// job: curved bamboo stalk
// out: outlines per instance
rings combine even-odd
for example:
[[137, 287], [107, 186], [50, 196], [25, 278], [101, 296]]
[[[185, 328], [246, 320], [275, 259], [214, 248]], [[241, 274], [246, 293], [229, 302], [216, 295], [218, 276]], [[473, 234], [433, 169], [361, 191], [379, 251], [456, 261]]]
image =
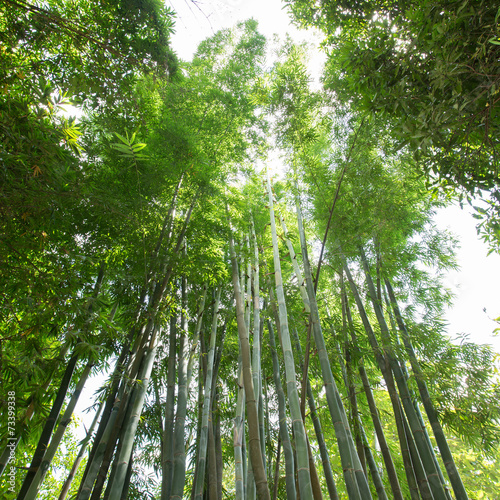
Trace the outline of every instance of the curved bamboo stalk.
[[86, 365], [75, 388], [74, 392], [67, 406], [58, 426], [51, 439], [50, 444], [45, 453], [42, 461], [37, 471], [25, 496], [25, 500], [35, 500], [39, 488], [42, 484], [49, 467], [57, 451], [67, 426], [70, 422], [76, 405], [93, 366], [93, 362], [89, 361]]
[[252, 461], [257, 493], [259, 500], [270, 500], [270, 495], [266, 475], [262, 460], [259, 431], [258, 416], [254, 392], [251, 369], [250, 354], [250, 349], [247, 329], [245, 325], [243, 300], [241, 296], [238, 268], [232, 235], [229, 240], [232, 271], [232, 278], [236, 304], [237, 322], [242, 358], [242, 365], [243, 381], [247, 404], [249, 439], [249, 448], [250, 456]]
[[205, 471], [207, 459], [207, 453], [209, 417], [211, 409], [212, 377], [214, 366], [214, 361], [216, 342], [217, 327], [219, 310], [221, 291], [221, 287], [219, 287], [216, 293], [216, 295], [208, 355], [207, 368], [207, 373], [204, 390], [202, 422], [200, 437], [198, 460], [198, 467], [195, 488], [194, 500], [203, 499], [203, 488], [205, 477]]
[[407, 384], [398, 361], [395, 357], [391, 346], [389, 330], [380, 305], [377, 299], [376, 291], [371, 276], [367, 260], [363, 250], [360, 247], [360, 253], [370, 297], [380, 328], [383, 347], [388, 357], [391, 369], [394, 373], [394, 377], [398, 387], [404, 410], [408, 418], [408, 423], [412, 432], [420, 456], [433, 494], [436, 500], [447, 500], [446, 494], [442, 485], [432, 456], [433, 450], [430, 449], [424, 435], [419, 421], [412, 403]]
[[313, 498], [308, 456], [306, 435], [300, 409], [300, 403], [297, 388], [295, 366], [288, 325], [287, 310], [286, 306], [281, 273], [281, 268], [277, 236], [274, 209], [273, 197], [269, 175], [267, 181], [271, 227], [273, 247], [274, 267], [274, 273], [275, 279], [281, 330], [281, 338], [285, 365], [285, 369], [287, 385], [287, 392], [289, 403], [297, 455], [297, 469], [299, 484], [300, 496], [302, 500], [309, 500]]
[[425, 382], [425, 378], [419, 364], [414, 350], [393, 290], [390, 282], [386, 278], [385, 282], [386, 286], [394, 312], [400, 333], [413, 370], [421, 398], [435, 437], [440, 452], [457, 500], [468, 500], [468, 496], [466, 492], [446, 439], [444, 432], [440, 423]]
[[332, 417], [340, 453], [348, 495], [351, 500], [372, 499], [367, 481], [356, 453], [354, 443], [349, 428], [346, 424], [345, 411], [341, 403], [339, 406], [340, 396], [332, 372], [321, 327], [309, 260], [298, 195], [296, 195], [297, 216], [304, 268], [304, 272], [311, 311], [312, 328], [319, 358], [330, 413]]
[[[285, 461], [285, 479], [287, 499], [292, 500], [296, 498], [296, 493], [294, 475], [294, 461], [292, 448], [286, 418], [286, 401], [280, 377], [279, 363], [276, 350], [276, 346], [272, 324], [269, 318], [267, 322], [269, 333], [269, 338], [272, 356], [273, 366], [273, 376], [278, 399], [279, 425], [279, 434], [280, 442], [283, 446]], [[275, 480], [275, 491], [277, 485]]]

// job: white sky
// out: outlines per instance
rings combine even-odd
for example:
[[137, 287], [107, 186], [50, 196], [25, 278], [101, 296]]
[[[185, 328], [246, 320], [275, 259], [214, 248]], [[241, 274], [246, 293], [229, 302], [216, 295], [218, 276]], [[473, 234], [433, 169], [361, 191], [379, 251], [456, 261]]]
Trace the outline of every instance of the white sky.
[[460, 247], [457, 251], [458, 262], [461, 268], [458, 272], [449, 272], [444, 284], [456, 294], [453, 308], [449, 310], [447, 317], [449, 324], [448, 332], [452, 337], [457, 333], [468, 333], [472, 342], [492, 344], [496, 351], [500, 353], [500, 336], [493, 336], [492, 331], [500, 325], [491, 320], [500, 316], [500, 289], [498, 282], [500, 275], [500, 255], [496, 254], [487, 255], [488, 248], [477, 235], [476, 227], [476, 220], [472, 217], [470, 208], [462, 210], [458, 207], [449, 207], [441, 211], [435, 218], [438, 227], [450, 229], [460, 240]]
[[[439, 227], [448, 228], [460, 238], [461, 247], [458, 251], [458, 260], [461, 270], [449, 273], [445, 283], [456, 295], [455, 304], [449, 311], [447, 317], [449, 334], [453, 337], [458, 333], [468, 333], [472, 341], [492, 344], [500, 353], [500, 336], [493, 337], [492, 332], [498, 325], [490, 319], [500, 317], [500, 288], [497, 284], [500, 276], [500, 256], [495, 254], [487, 257], [488, 247], [476, 236], [475, 221], [468, 212], [461, 210], [457, 207], [451, 207], [442, 211], [436, 219]], [[290, 24], [288, 15], [279, 0], [200, 0], [195, 3], [191, 0], [166, 0], [166, 4], [173, 8], [177, 13], [176, 32], [172, 40], [172, 46], [182, 60], [190, 60], [200, 41], [212, 35], [219, 29], [232, 26], [251, 17], [259, 22], [259, 31], [271, 40], [274, 33], [282, 35], [287, 32], [297, 41], [310, 41], [315, 37], [312, 32], [300, 31]]]

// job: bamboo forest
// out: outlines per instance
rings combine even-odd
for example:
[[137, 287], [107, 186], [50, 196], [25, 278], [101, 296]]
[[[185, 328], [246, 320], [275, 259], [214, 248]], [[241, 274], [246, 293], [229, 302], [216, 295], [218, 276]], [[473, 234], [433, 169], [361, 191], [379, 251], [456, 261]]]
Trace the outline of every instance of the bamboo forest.
[[[474, 330], [458, 337], [444, 317], [454, 298], [444, 277], [457, 267], [457, 237], [435, 224], [436, 213], [453, 203], [470, 208], [479, 238], [492, 255], [500, 253], [500, 8], [490, 0], [286, 0], [281, 6], [296, 30], [313, 30], [319, 42], [312, 45], [285, 34], [265, 36], [254, 17], [211, 32], [188, 62], [179, 56], [172, 36], [183, 21], [172, 3], [161, 0], [0, 0], [0, 498], [23, 500], [192, 500], [321, 499], [472, 500], [500, 498], [500, 356], [492, 346], [474, 341]], [[210, 2], [184, 1], [195, 12], [210, 8]], [[500, 303], [490, 328], [500, 332]], [[313, 52], [322, 53], [323, 65], [312, 65]]]

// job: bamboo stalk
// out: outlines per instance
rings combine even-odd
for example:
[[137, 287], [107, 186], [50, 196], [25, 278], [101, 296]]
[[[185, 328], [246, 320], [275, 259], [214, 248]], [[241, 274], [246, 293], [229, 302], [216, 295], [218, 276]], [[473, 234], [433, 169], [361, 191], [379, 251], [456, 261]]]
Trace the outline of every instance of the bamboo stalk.
[[88, 500], [92, 492], [93, 486], [103, 460], [107, 446], [112, 434], [124, 394], [124, 386], [123, 383], [119, 390], [113, 407], [111, 411], [100, 439], [91, 462], [88, 465], [88, 470], [84, 480], [82, 480], [76, 500]]
[[212, 385], [216, 339], [221, 290], [220, 286], [216, 293], [210, 340], [210, 344], [208, 353], [207, 368], [207, 373], [204, 390], [203, 410], [202, 419], [202, 424], [200, 436], [200, 442], [198, 458], [198, 470], [196, 479], [194, 499], [198, 500], [203, 498], [203, 488], [205, 477], [205, 471], [207, 459], [207, 454], [209, 417], [211, 409], [211, 401]]
[[174, 449], [173, 434], [174, 424], [175, 402], [175, 378], [176, 356], [177, 317], [174, 313], [170, 320], [169, 339], [169, 351], [167, 365], [167, 391], [164, 412], [165, 423], [163, 437], [163, 451], [161, 500], [169, 500], [172, 486]]
[[[317, 410], [311, 385], [309, 379], [307, 379], [307, 397], [311, 419], [313, 423], [322, 461], [323, 469], [329, 495], [331, 500], [338, 500], [338, 494], [335, 483], [328, 452], [321, 424]], [[300, 370], [303, 370], [303, 356], [298, 335], [296, 329], [291, 329], [294, 336], [296, 348], [298, 353]]]
[[49, 443], [52, 433], [54, 429], [65, 399], [73, 373], [75, 369], [78, 358], [78, 354], [73, 354], [67, 364], [56, 396], [51, 409], [44, 426], [35, 451], [29, 468], [18, 495], [17, 500], [25, 500], [28, 492], [41, 464]]
[[426, 384], [424, 375], [420, 367], [407, 330], [392, 287], [390, 281], [386, 279], [385, 283], [395, 315], [399, 330], [402, 336], [404, 345], [409, 358], [422, 401], [430, 423], [449, 478], [457, 500], [467, 500], [468, 496], [466, 492], [446, 439], [444, 432], [438, 418]]
[[404, 410], [408, 418], [408, 423], [412, 432], [420, 456], [433, 494], [436, 500], [447, 500], [446, 494], [442, 485], [432, 456], [433, 452], [429, 447], [424, 435], [419, 421], [412, 403], [407, 384], [398, 361], [395, 356], [391, 347], [389, 329], [386, 322], [380, 305], [377, 299], [375, 287], [372, 281], [368, 264], [364, 251], [360, 247], [360, 253], [371, 300], [380, 328], [383, 347], [387, 354], [389, 360], [390, 366], [394, 373], [394, 377], [398, 387]]
[[102, 411], [104, 407], [104, 402], [101, 402], [95, 414], [91, 425], [87, 433], [85, 438], [81, 444], [79, 452], [70, 472], [61, 490], [58, 500], [65, 500], [66, 497], [70, 489], [73, 480], [80, 464], [83, 459], [84, 455], [100, 416]]
[[[276, 350], [276, 346], [272, 324], [268, 318], [267, 325], [268, 323], [269, 336], [273, 365], [273, 376], [278, 399], [279, 429], [279, 442], [282, 444], [285, 458], [285, 479], [287, 499], [292, 500], [296, 498], [296, 492], [294, 476], [294, 460], [291, 442], [288, 430], [286, 415], [286, 401], [285, 396], [281, 382], [280, 375], [279, 363]], [[275, 481], [275, 492], [277, 486]]]
[[110, 493], [109, 500], [120, 500], [124, 485], [129, 462], [131, 458], [132, 449], [139, 419], [142, 412], [145, 396], [156, 353], [156, 337], [154, 334], [149, 346], [144, 356], [144, 362], [139, 377], [141, 384], [137, 389], [137, 396], [134, 402], [129, 420], [128, 420], [123, 439], [123, 443], [120, 454], [117, 458], [117, 467], [116, 474], [110, 488]]
[[[393, 495], [394, 500], [403, 500], [403, 496], [394, 464], [387, 442], [371, 387], [364, 365], [362, 357], [358, 361], [358, 370], [370, 411], [371, 417], [382, 455]], [[356, 334], [345, 288], [345, 284], [342, 279], [342, 293], [345, 297], [344, 302], [348, 330], [354, 345], [359, 345]]]
[[174, 462], [171, 494], [170, 499], [182, 498], [184, 491], [186, 466], [185, 443], [185, 425], [188, 393], [187, 388], [188, 350], [188, 332], [187, 309], [187, 283], [185, 277], [181, 277], [181, 332], [179, 345], [178, 364], [178, 384], [177, 409], [174, 430]]
[[276, 228], [273, 198], [269, 174], [268, 175], [267, 184], [273, 247], [274, 267], [274, 272], [275, 280], [281, 331], [281, 338], [285, 367], [287, 390], [295, 444], [297, 453], [297, 470], [300, 494], [301, 500], [311, 500], [313, 497], [308, 456], [306, 435], [300, 409], [300, 402], [297, 389], [295, 366], [288, 325], [287, 311], [283, 287], [281, 272], [281, 267]]
[[252, 462], [258, 498], [264, 500], [269, 499], [270, 495], [261, 453], [258, 418], [252, 378], [250, 356], [250, 348], [247, 329], [245, 325], [243, 300], [241, 296], [238, 268], [232, 235], [229, 240], [232, 271], [232, 276], [236, 305], [238, 333], [240, 341], [240, 346], [242, 357], [242, 364], [243, 382], [245, 389], [246, 405], [248, 416], [249, 440], [249, 451]]
[[57, 451], [67, 426], [70, 422], [76, 405], [93, 366], [93, 362], [89, 361], [86, 365], [75, 388], [74, 392], [68, 404], [57, 428], [53, 435], [49, 446], [46, 451], [38, 469], [25, 496], [25, 500], [35, 500], [39, 489], [42, 484], [49, 467]]
[[[387, 387], [393, 409], [400, 446], [406, 475], [412, 498], [412, 500], [415, 500], [416, 483], [411, 459], [408, 448], [406, 435], [402, 424], [399, 397], [395, 385], [393, 374], [390, 369], [388, 361], [382, 352], [374, 333], [357, 288], [350, 271], [344, 256], [341, 254], [345, 273], [357, 306], [358, 311], [374, 355]], [[353, 336], [353, 341], [356, 342], [354, 335], [354, 329], [351, 329], [351, 336]], [[369, 385], [367, 376], [365, 384]], [[371, 413], [373, 418], [375, 413]]]
[[372, 498], [367, 481], [356, 453], [350, 429], [346, 424], [345, 411], [341, 402], [337, 387], [334, 380], [324, 339], [321, 328], [318, 307], [312, 277], [298, 196], [296, 196], [297, 216], [306, 284], [311, 310], [311, 322], [326, 393], [329, 410], [332, 418], [340, 453], [348, 495], [351, 500], [364, 500]]

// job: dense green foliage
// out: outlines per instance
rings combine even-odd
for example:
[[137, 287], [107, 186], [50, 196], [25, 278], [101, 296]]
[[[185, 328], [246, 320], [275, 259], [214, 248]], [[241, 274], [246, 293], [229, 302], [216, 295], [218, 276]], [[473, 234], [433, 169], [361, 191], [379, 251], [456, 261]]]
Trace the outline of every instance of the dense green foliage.
[[[77, 499], [166, 498], [252, 498], [320, 497], [360, 499], [424, 497], [430, 484], [437, 498], [492, 498], [498, 490], [498, 473], [493, 469], [500, 440], [498, 358], [488, 347], [449, 341], [442, 318], [451, 297], [443, 285], [442, 274], [455, 266], [453, 236], [434, 227], [433, 215], [447, 200], [429, 189], [429, 181], [465, 189], [469, 196], [487, 189], [493, 196], [484, 227], [496, 245], [496, 96], [496, 34], [464, 31], [462, 10], [479, 29], [487, 22], [494, 32], [497, 19], [489, 6], [465, 3], [448, 18], [428, 2], [419, 10], [388, 2], [324, 2], [311, 9], [308, 1], [293, 3], [296, 17], [323, 28], [330, 57], [321, 91], [310, 90], [305, 49], [288, 41], [280, 43], [271, 66], [266, 58], [267, 42], [252, 19], [202, 41], [191, 63], [177, 61], [168, 43], [175, 15], [159, 1], [78, 2], [48, 1], [42, 5], [10, 0], [1, 5], [0, 186], [0, 406], [0, 496], [7, 499], [57, 498], [77, 456], [83, 458], [68, 493]], [[78, 430], [61, 416], [78, 396], [77, 387], [91, 366], [96, 392], [89, 415]], [[474, 36], [482, 50], [469, 56], [477, 62], [468, 76], [443, 64], [472, 50]], [[456, 465], [434, 458], [445, 434]], [[72, 120], [60, 111], [70, 103], [78, 104], [81, 117]], [[82, 444], [97, 406], [102, 413]], [[49, 457], [62, 430], [65, 434], [53, 460]], [[442, 32], [463, 35], [462, 45]], [[283, 166], [274, 166], [276, 151], [283, 155]], [[412, 445], [414, 468], [404, 453]], [[379, 473], [393, 462], [394, 474]], [[413, 487], [411, 474], [416, 474], [421, 490]], [[386, 450], [378, 449], [384, 434]]]
[[493, 247], [497, 247], [499, 238], [498, 193], [499, 189], [498, 100], [500, 39], [498, 7], [486, 1], [422, 2], [337, 2], [323, 1], [316, 4], [307, 1], [295, 0], [288, 2], [297, 20], [302, 24], [319, 26], [325, 33], [324, 47], [330, 57], [324, 83], [341, 99], [371, 117], [376, 116], [391, 131], [398, 148], [407, 147], [417, 157], [419, 170], [424, 172], [432, 186], [442, 186], [473, 198], [484, 192], [487, 208], [480, 206], [476, 215], [485, 222], [481, 226], [485, 238]]

